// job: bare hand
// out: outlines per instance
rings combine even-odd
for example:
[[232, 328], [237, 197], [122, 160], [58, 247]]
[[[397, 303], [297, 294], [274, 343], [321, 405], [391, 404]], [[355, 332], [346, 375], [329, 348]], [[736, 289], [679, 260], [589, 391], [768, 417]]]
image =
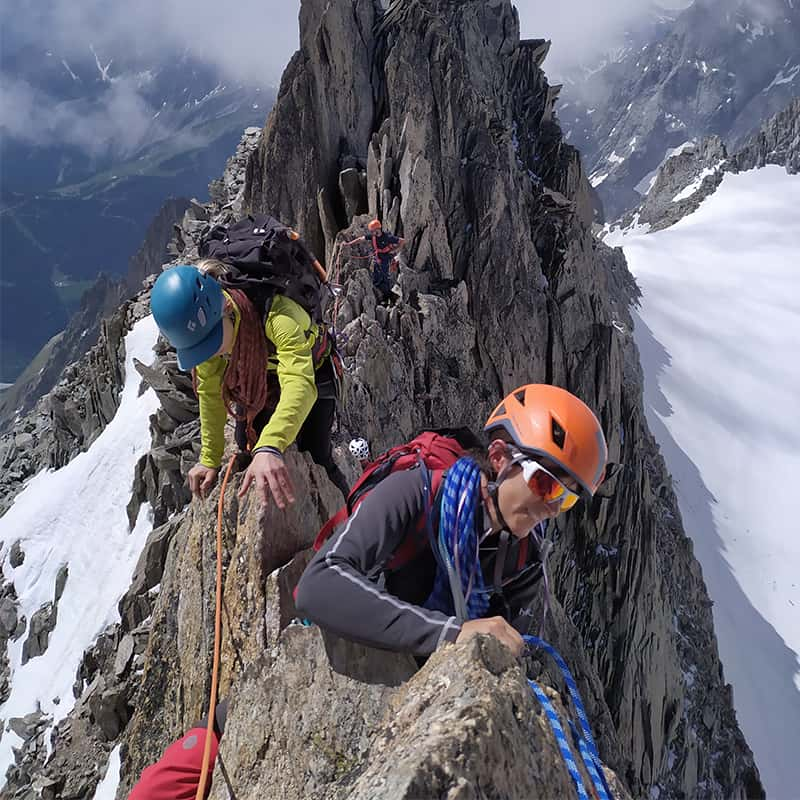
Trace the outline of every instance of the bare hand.
[[494, 637], [511, 650], [514, 655], [518, 657], [522, 654], [525, 644], [523, 639], [519, 632], [515, 629], [502, 617], [497, 616], [489, 618], [473, 620], [464, 623], [456, 640], [457, 643], [465, 642], [479, 634], [488, 634]]
[[295, 501], [293, 486], [286, 466], [282, 458], [272, 453], [264, 452], [255, 455], [246, 473], [238, 497], [243, 497], [252, 484], [255, 483], [256, 491], [263, 506], [269, 503], [269, 492], [271, 492], [276, 504], [282, 510]]
[[210, 468], [200, 464], [196, 464], [189, 472], [187, 478], [189, 487], [194, 497], [200, 497], [205, 498], [211, 490], [217, 478], [219, 472], [218, 468]]

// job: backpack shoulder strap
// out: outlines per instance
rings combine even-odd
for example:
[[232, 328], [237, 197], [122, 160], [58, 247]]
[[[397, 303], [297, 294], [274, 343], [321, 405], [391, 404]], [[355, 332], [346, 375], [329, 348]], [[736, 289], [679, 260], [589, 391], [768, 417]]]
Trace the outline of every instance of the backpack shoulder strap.
[[440, 501], [440, 491], [443, 481], [445, 470], [428, 470], [430, 477], [430, 481], [428, 485], [430, 489], [430, 503], [418, 521], [414, 529], [407, 534], [399, 545], [386, 565], [387, 570], [394, 571], [399, 569], [407, 564], [428, 548], [431, 548], [438, 563], [438, 550], [435, 546], [435, 530], [434, 521], [437, 505]]

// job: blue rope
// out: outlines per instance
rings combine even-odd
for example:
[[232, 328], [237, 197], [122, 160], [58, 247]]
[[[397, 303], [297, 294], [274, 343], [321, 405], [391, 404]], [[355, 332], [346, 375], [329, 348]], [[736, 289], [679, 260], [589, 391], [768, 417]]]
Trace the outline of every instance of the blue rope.
[[548, 643], [535, 636], [524, 636], [523, 638], [528, 645], [537, 648], [541, 648], [551, 656], [559, 667], [564, 678], [584, 735], [581, 737], [573, 726], [573, 733], [577, 741], [579, 750], [589, 775], [592, 780], [600, 800], [609, 800], [614, 797], [607, 783], [598, 751], [589, 724], [587, 715], [575, 680], [561, 655]]
[[484, 617], [488, 610], [489, 603], [479, 558], [479, 538], [475, 522], [476, 513], [480, 499], [481, 473], [479, 466], [470, 458], [462, 458], [449, 469], [443, 484], [438, 536], [434, 549], [438, 566], [431, 594], [424, 604], [426, 608], [457, 616], [462, 621]]
[[528, 645], [545, 650], [556, 662], [564, 677], [581, 725], [583, 733], [592, 754], [599, 760], [599, 755], [589, 726], [588, 719], [575, 680], [562, 657], [551, 645], [535, 636], [525, 636], [524, 639]]
[[554, 733], [563, 758], [577, 791], [579, 800], [589, 800], [583, 781], [558, 716], [550, 700], [540, 686], [530, 679], [528, 683], [545, 711], [547, 718]]
[[590, 752], [585, 739], [581, 737], [575, 725], [570, 720], [569, 724], [574, 740], [578, 747], [583, 763], [598, 794], [599, 800], [613, 800], [613, 796], [606, 782], [605, 774], [601, 763], [595, 759]]

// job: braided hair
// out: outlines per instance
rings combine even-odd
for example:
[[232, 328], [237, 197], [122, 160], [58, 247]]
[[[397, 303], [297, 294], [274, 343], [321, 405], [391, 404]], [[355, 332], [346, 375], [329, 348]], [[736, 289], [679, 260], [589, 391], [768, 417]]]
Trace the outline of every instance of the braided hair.
[[[246, 433], [250, 448], [257, 442], [258, 434], [254, 428], [254, 418], [265, 408], [267, 399], [267, 370], [268, 348], [263, 322], [247, 295], [241, 290], [226, 288], [228, 294], [240, 313], [240, 321], [238, 333], [223, 381], [222, 395], [228, 414], [238, 421], [246, 421]], [[198, 270], [217, 279], [223, 278], [231, 269], [219, 259], [205, 258], [196, 264]], [[193, 385], [197, 392], [196, 371], [193, 369]]]
[[246, 430], [248, 443], [251, 447], [256, 443], [258, 436], [253, 424], [255, 417], [265, 408], [267, 401], [267, 370], [268, 348], [263, 322], [249, 298], [240, 289], [226, 289], [240, 313], [239, 329], [232, 351], [229, 363], [223, 379], [222, 396], [229, 414], [238, 421], [246, 421]]

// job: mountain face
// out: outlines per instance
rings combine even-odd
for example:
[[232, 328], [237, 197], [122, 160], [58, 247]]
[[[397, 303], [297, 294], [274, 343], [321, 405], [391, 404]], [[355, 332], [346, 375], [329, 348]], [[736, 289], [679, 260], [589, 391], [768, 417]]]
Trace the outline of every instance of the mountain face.
[[[622, 248], [642, 294], [635, 313], [634, 331], [644, 364], [646, 412], [676, 485], [680, 507], [687, 530], [699, 531], [693, 542], [714, 604], [715, 625], [727, 678], [732, 683], [738, 719], [758, 762], [767, 797], [793, 797], [800, 774], [793, 743], [800, 737], [800, 694], [796, 680], [800, 633], [794, 611], [800, 602], [800, 589], [796, 580], [800, 565], [792, 501], [763, 506], [756, 501], [743, 501], [738, 486], [747, 469], [742, 453], [768, 475], [781, 474], [790, 485], [800, 474], [796, 457], [800, 439], [791, 426], [800, 385], [794, 343], [800, 338], [796, 266], [800, 235], [800, 97], [732, 153], [714, 136], [667, 160], [642, 204], [625, 218], [626, 228], [612, 230], [603, 239]], [[767, 670], [774, 676], [767, 682], [751, 679]], [[741, 648], [742, 641], [759, 641], [758, 648]]]
[[790, 0], [696, 0], [690, 7], [650, 29], [649, 38], [633, 36], [619, 53], [591, 73], [571, 76], [563, 91], [559, 117], [571, 143], [580, 148], [607, 220], [612, 221], [639, 203], [657, 169], [674, 148], [716, 134], [730, 146], [737, 146], [768, 118], [782, 109], [800, 92], [800, 5]]
[[[757, 767], [738, 727], [716, 644], [708, 598], [662, 457], [644, 419], [641, 372], [629, 308], [638, 293], [621, 256], [593, 238], [590, 188], [577, 151], [566, 143], [554, 118], [555, 93], [541, 69], [546, 43], [520, 40], [518, 18], [509, 0], [396, 0], [384, 12], [370, 0], [344, 4], [304, 0], [300, 15], [300, 50], [289, 63], [268, 125], [204, 207], [187, 210], [175, 245], [182, 261], [195, 258], [201, 229], [246, 211], [270, 211], [302, 231], [344, 290], [334, 311], [346, 366], [337, 457], [351, 478], [358, 472], [342, 443], [363, 434], [377, 453], [429, 426], [481, 425], [498, 398], [525, 382], [542, 381], [568, 387], [596, 409], [621, 472], [595, 499], [558, 520], [550, 569], [553, 597], [544, 636], [563, 653], [577, 679], [603, 760], [619, 779], [618, 797], [762, 798]], [[243, 475], [237, 471], [224, 498], [224, 622], [221, 693], [232, 701], [211, 797], [269, 798], [570, 797], [571, 788], [551, 734], [523, 681], [527, 670], [556, 698], [564, 690], [559, 675], [539, 656], [515, 665], [490, 640], [442, 649], [419, 673], [410, 659], [359, 647], [311, 627], [293, 624], [292, 591], [319, 525], [341, 500], [321, 470], [293, 449], [287, 454], [299, 502], [286, 514], [235, 494]], [[212, 530], [219, 489], [204, 503], [187, 503], [185, 477], [199, 451], [197, 409], [189, 376], [178, 371], [174, 352], [160, 339], [150, 364], [134, 364], [159, 406], [142, 429], [153, 445], [120, 480], [133, 485], [127, 514], [135, 531], [151, 513], [153, 530], [104, 630], [80, 631], [84, 650], [70, 667], [71, 693], [55, 700], [43, 690], [11, 718], [13, 747], [0, 738], [0, 753], [9, 758], [7, 793], [28, 800], [37, 792], [89, 797], [106, 771], [111, 793], [123, 798], [140, 772], [204, 712], [209, 684], [214, 558]], [[2, 459], [36, 473], [52, 457], [69, 467], [82, 449], [90, 460], [121, 394], [125, 330], [135, 334], [147, 313], [147, 290], [121, 308], [92, 352], [2, 442]], [[62, 623], [52, 609], [82, 587], [55, 579], [41, 608], [30, 607], [25, 577], [32, 574], [36, 549], [8, 523], [1, 531], [7, 665], [2, 715], [19, 708], [37, 659], [55, 658], [43, 632]], [[408, 242], [395, 307], [376, 306], [366, 264], [340, 245], [362, 231], [369, 215], [377, 215]], [[36, 614], [35, 656], [22, 665], [19, 654]], [[54, 448], [43, 448], [49, 411], [60, 413]], [[4, 484], [7, 497], [26, 498], [23, 477]], [[0, 524], [18, 513], [15, 502]]]
[[147, 228], [144, 242], [129, 262], [127, 275], [122, 279], [101, 275], [81, 297], [80, 305], [65, 328], [46, 343], [12, 385], [0, 394], [0, 430], [5, 430], [19, 417], [28, 413], [42, 396], [51, 390], [59, 379], [64, 368], [78, 360], [96, 344], [101, 330], [103, 319], [108, 317], [125, 301], [137, 294], [146, 278], [157, 273], [168, 259], [167, 248], [174, 234], [174, 226], [190, 206], [190, 201], [184, 198], [169, 198]]
[[206, 196], [208, 182], [218, 174], [246, 126], [262, 124], [275, 96], [273, 88], [225, 84], [213, 70], [187, 57], [159, 64], [141, 58], [97, 52], [88, 42], [82, 57], [64, 58], [56, 52], [15, 44], [6, 37], [0, 58], [6, 101], [19, 112], [6, 115], [0, 139], [0, 155], [3, 165], [0, 229], [0, 259], [3, 265], [0, 334], [0, 382], [12, 382], [49, 338], [61, 331], [100, 272], [122, 277], [166, 195]]
[[682, 148], [680, 152], [670, 157], [658, 171], [647, 195], [636, 208], [624, 216], [611, 235], [614, 240], [624, 230], [634, 227], [651, 232], [666, 229], [697, 210], [706, 198], [713, 194], [720, 185], [726, 173], [737, 173], [772, 165], [784, 167], [790, 175], [800, 173], [800, 96], [761, 126], [759, 130], [743, 142], [738, 150], [731, 151], [718, 137], [710, 137], [699, 142]]

